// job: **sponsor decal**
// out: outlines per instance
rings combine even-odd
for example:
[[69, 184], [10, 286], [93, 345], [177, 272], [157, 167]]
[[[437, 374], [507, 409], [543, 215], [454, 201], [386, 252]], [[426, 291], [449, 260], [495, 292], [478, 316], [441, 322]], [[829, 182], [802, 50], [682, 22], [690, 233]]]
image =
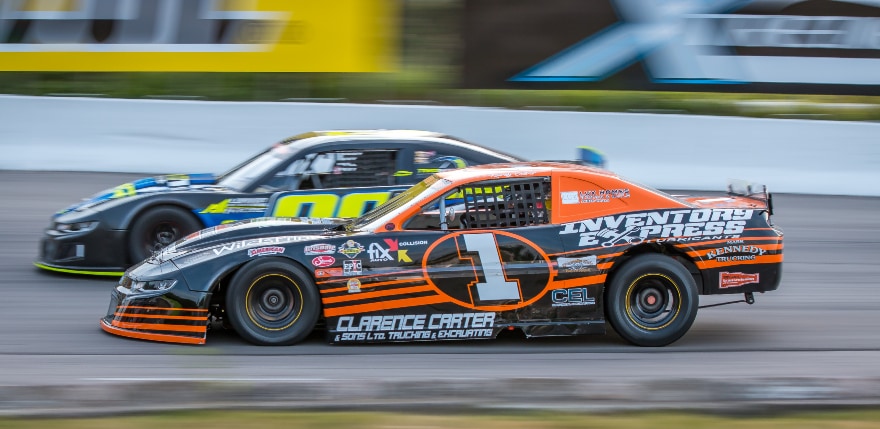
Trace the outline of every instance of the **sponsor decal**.
[[339, 267], [329, 267], [327, 268], [319, 268], [315, 270], [315, 274], [316, 278], [339, 277], [343, 275], [343, 269]]
[[407, 247], [424, 245], [428, 245], [430, 243], [426, 240], [416, 240], [414, 241], [403, 241], [398, 243], [399, 247]]
[[719, 262], [748, 261], [755, 260], [757, 256], [761, 256], [765, 254], [766, 250], [760, 247], [752, 245], [731, 245], [713, 249], [706, 254], [706, 257], [711, 260], [713, 259]]
[[510, 171], [506, 172], [497, 172], [490, 175], [491, 178], [502, 178], [523, 177], [527, 177], [532, 176], [536, 173], [529, 171]]
[[567, 191], [565, 192], [561, 192], [561, 204], [576, 204], [579, 202], [578, 193], [577, 191]]
[[322, 267], [320, 268], [328, 267], [334, 264], [336, 260], [333, 256], [325, 255], [320, 255], [312, 259], [312, 264], [317, 267]]
[[304, 255], [317, 255], [334, 254], [337, 250], [336, 246], [331, 244], [322, 243], [320, 244], [316, 244], [305, 246], [304, 251]]
[[249, 249], [248, 252], [249, 257], [259, 256], [264, 255], [268, 255], [284, 253], [285, 247], [273, 246], [271, 247], [264, 247]]
[[377, 243], [371, 243], [369, 246], [368, 253], [371, 262], [380, 262], [389, 261], [393, 260], [390, 254], [390, 250], [383, 247]]
[[597, 269], [597, 258], [594, 254], [575, 258], [561, 257], [557, 258], [557, 266], [560, 271], [569, 272], [589, 272]]
[[366, 249], [361, 244], [352, 240], [349, 240], [344, 243], [338, 247], [338, 253], [342, 254], [349, 258], [353, 258], [364, 251]]
[[345, 276], [353, 276], [362, 274], [362, 260], [343, 260], [343, 272]]
[[[283, 236], [279, 237], [272, 237], [242, 240], [221, 245], [212, 249], [215, 255], [220, 255], [224, 253], [262, 245], [283, 244], [296, 242], [309, 239], [308, 237], [290, 236]], [[215, 229], [220, 229], [218, 225]]]
[[211, 204], [200, 212], [202, 213], [209, 214], [222, 214], [245, 213], [263, 213], [268, 205], [268, 198], [234, 198], [227, 199], [217, 203]]
[[489, 312], [471, 312], [463, 313], [384, 315], [343, 316], [336, 321], [334, 342], [390, 341], [491, 338], [493, 333], [495, 313]]
[[713, 239], [738, 238], [755, 211], [751, 209], [678, 209], [614, 215], [563, 224], [559, 235], [579, 234], [579, 246], [597, 246], [610, 247], [621, 244], [636, 244], [647, 241], [655, 242], [670, 241], [687, 241]]
[[361, 283], [359, 279], [354, 278], [347, 280], [347, 284], [348, 292], [351, 293], [356, 293], [361, 292]]
[[719, 272], [719, 287], [723, 289], [743, 286], [749, 284], [754, 284], [759, 283], [759, 273], [750, 274], [739, 272]]
[[578, 287], [580, 288], [564, 289], [553, 289], [550, 294], [553, 307], [564, 306], [576, 306], [595, 305], [596, 301], [594, 297], [589, 297], [587, 287]]
[[224, 213], [263, 213], [267, 206], [268, 198], [234, 198], [229, 200], [227, 205], [225, 208]]
[[571, 191], [561, 192], [562, 204], [602, 203], [610, 202], [611, 199], [621, 199], [630, 197], [630, 191], [627, 187], [623, 189], [575, 191]]
[[396, 239], [383, 239], [387, 247], [375, 242], [370, 244], [368, 249], [368, 253], [371, 262], [383, 262], [394, 261], [396, 255], [396, 262], [412, 262], [412, 259], [407, 256], [407, 250], [400, 250], [398, 240]]

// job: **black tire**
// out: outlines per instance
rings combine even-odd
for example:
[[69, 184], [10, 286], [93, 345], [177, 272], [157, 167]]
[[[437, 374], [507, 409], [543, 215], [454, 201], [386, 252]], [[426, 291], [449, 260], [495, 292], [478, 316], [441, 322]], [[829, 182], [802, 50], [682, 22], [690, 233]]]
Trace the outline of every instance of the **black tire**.
[[191, 214], [180, 208], [171, 206], [161, 206], [149, 209], [138, 216], [131, 227], [128, 246], [131, 263], [137, 263], [151, 256], [153, 252], [157, 251], [193, 232], [197, 231], [203, 228], [202, 224]]
[[226, 292], [226, 312], [229, 322], [237, 333], [246, 340], [257, 345], [290, 345], [302, 341], [313, 331], [320, 314], [320, 298], [313, 280], [308, 273], [295, 263], [282, 258], [265, 258], [248, 263], [234, 275]]
[[619, 335], [626, 340], [636, 345], [654, 347], [667, 345], [679, 339], [687, 332], [694, 321], [699, 307], [699, 294], [693, 277], [683, 265], [671, 257], [658, 254], [647, 254], [637, 256], [626, 262], [614, 276], [605, 293], [605, 307], [608, 320]]

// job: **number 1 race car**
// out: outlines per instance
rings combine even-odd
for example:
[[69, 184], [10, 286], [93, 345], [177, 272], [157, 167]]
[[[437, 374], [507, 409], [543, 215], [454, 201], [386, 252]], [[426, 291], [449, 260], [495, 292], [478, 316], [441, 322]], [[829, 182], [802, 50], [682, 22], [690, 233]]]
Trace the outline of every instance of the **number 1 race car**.
[[487, 163], [518, 161], [516, 157], [437, 133], [401, 130], [374, 130], [370, 131], [330, 131], [305, 133], [282, 141], [217, 178], [210, 174], [164, 176], [143, 179], [115, 187], [56, 213], [43, 237], [36, 266], [44, 269], [69, 273], [120, 276], [125, 268], [144, 259], [153, 252], [193, 232], [204, 228], [245, 219], [265, 216], [269, 201], [286, 191], [285, 201], [278, 201], [272, 216], [357, 217], [437, 171]]
[[624, 339], [641, 346], [667, 345], [685, 334], [696, 317], [700, 294], [744, 294], [750, 304], [754, 293], [776, 290], [781, 274], [783, 232], [770, 223], [771, 201], [768, 192], [731, 192], [725, 197], [677, 197], [633, 183], [603, 169], [562, 163], [515, 163], [490, 165], [436, 173], [356, 220], [263, 218], [197, 231], [128, 270], [112, 292], [109, 310], [99, 323], [106, 332], [139, 339], [204, 344], [209, 323], [218, 322], [231, 327], [246, 340], [259, 345], [287, 345], [299, 342], [321, 325], [332, 343], [494, 338], [503, 329], [521, 329], [528, 337], [603, 333], [606, 319]]

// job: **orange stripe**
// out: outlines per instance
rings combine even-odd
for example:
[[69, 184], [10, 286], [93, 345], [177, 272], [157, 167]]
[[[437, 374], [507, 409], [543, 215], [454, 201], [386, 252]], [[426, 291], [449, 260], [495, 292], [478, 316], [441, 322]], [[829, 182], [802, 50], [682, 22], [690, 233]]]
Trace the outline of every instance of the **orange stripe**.
[[151, 318], [162, 319], [185, 320], [191, 320], [202, 321], [207, 320], [207, 316], [179, 316], [167, 315], [145, 314], [136, 313], [116, 312], [113, 316], [136, 318]]
[[606, 281], [607, 275], [603, 274], [602, 275], [598, 275], [567, 280], [564, 280], [564, 288], [569, 288], [600, 284], [604, 283]]
[[108, 325], [102, 319], [100, 324], [102, 329], [107, 332], [116, 335], [133, 338], [147, 340], [173, 343], [196, 344], [205, 344], [205, 337], [188, 337], [160, 334], [154, 334], [130, 331], [121, 329]]
[[[418, 278], [406, 279], [397, 280], [384, 282], [366, 283], [361, 284], [361, 289], [368, 288], [374, 288], [380, 286], [384, 286], [414, 282], [423, 282], [425, 278], [419, 277]], [[328, 289], [323, 290], [322, 293], [326, 293], [341, 292], [348, 290], [347, 286], [343, 287]]]
[[[414, 269], [410, 270], [397, 271], [386, 273], [380, 273], [367, 275], [363, 275], [354, 277], [345, 277], [346, 281], [349, 278], [359, 278], [357, 279], [370, 278], [384, 277], [393, 276], [397, 276], [405, 274], [410, 274], [414, 273], [421, 274], [422, 270], [420, 269]], [[319, 285], [321, 284], [334, 283], [341, 281], [342, 280], [337, 279], [335, 280], [324, 280], [315, 283]]]
[[438, 295], [437, 296], [413, 298], [375, 303], [372, 303], [335, 308], [324, 309], [324, 313], [326, 317], [332, 317], [352, 314], [373, 312], [377, 311], [425, 305], [436, 304], [448, 302], [448, 298]]
[[717, 268], [722, 267], [728, 267], [742, 265], [762, 264], [779, 263], [783, 262], [783, 255], [779, 254], [780, 255], [770, 255], [759, 257], [751, 261], [736, 261], [726, 262], [704, 261], [700, 261], [696, 262], [697, 267], [701, 269]]
[[121, 321], [112, 320], [112, 325], [120, 328], [129, 329], [161, 330], [169, 331], [190, 332], [206, 332], [207, 328], [206, 326], [175, 325], [165, 324], [139, 323], [119, 322]]
[[433, 291], [435, 289], [430, 286], [423, 285], [406, 288], [390, 289], [363, 293], [354, 293], [347, 295], [343, 295], [334, 297], [324, 298], [323, 301], [326, 304], [342, 302], [362, 300], [364, 299], [413, 293], [429, 291]]
[[138, 306], [129, 306], [121, 305], [116, 308], [131, 309], [147, 309], [152, 310], [175, 311], [184, 311], [203, 312], [207, 312], [207, 309], [189, 308], [172, 308], [160, 307]]

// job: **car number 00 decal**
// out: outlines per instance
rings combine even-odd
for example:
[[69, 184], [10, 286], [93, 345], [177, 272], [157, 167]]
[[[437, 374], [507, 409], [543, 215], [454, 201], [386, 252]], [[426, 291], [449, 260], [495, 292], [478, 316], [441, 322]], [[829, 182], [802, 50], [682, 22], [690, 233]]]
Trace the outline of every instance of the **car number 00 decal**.
[[341, 217], [358, 217], [371, 208], [376, 207], [386, 202], [393, 192], [385, 191], [379, 192], [355, 192], [347, 194], [341, 197], [334, 194], [308, 194], [283, 196], [277, 201], [271, 216], [284, 217], [313, 217], [318, 218]]
[[464, 242], [467, 252], [476, 252], [480, 259], [480, 265], [474, 264], [475, 269], [482, 269], [486, 281], [475, 284], [479, 300], [484, 301], [511, 300], [521, 300], [518, 282], [507, 280], [501, 261], [495, 236], [490, 233], [464, 234]]

